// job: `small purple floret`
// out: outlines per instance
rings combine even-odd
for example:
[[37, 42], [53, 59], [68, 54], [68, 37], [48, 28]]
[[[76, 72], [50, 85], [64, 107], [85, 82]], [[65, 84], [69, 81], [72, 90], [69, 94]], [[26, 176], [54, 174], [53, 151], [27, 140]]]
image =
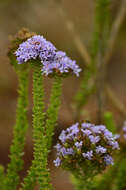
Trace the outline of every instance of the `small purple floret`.
[[75, 145], [77, 149], [81, 149], [83, 142], [81, 141], [79, 142], [75, 142]]
[[93, 151], [92, 150], [85, 153], [82, 153], [83, 157], [89, 159], [87, 160], [92, 160], [93, 155]]
[[95, 136], [91, 135], [89, 137], [91, 143], [95, 144], [99, 142], [100, 141], [100, 137], [99, 136]]
[[97, 154], [101, 153], [102, 154], [106, 153], [107, 149], [99, 145], [100, 146], [96, 147], [96, 152]]
[[113, 159], [110, 155], [106, 155], [104, 158], [104, 160], [107, 166], [108, 165], [114, 165]]
[[53, 161], [55, 166], [58, 167], [59, 167], [61, 163], [61, 160], [58, 156], [57, 159]]

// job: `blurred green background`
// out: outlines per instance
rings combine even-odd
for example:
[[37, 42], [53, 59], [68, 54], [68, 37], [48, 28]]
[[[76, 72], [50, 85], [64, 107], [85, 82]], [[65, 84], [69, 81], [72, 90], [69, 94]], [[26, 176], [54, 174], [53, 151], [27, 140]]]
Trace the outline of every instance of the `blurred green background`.
[[[29, 28], [30, 30], [43, 35], [49, 40], [54, 43], [57, 48], [61, 50], [66, 51], [69, 56], [77, 61], [81, 68], [85, 69], [83, 60], [79, 52], [74, 43], [73, 35], [67, 30], [64, 18], [60, 11], [59, 6], [70, 20], [74, 23], [76, 31], [87, 48], [90, 53], [92, 35], [94, 28], [94, 16], [95, 0], [62, 0], [62, 4], [59, 0], [0, 0], [0, 163], [6, 165], [9, 160], [8, 156], [10, 143], [12, 138], [12, 129], [15, 122], [15, 115], [17, 95], [17, 87], [18, 83], [16, 75], [8, 60], [7, 55], [9, 41], [8, 39], [9, 35], [13, 35], [23, 27]], [[119, 33], [112, 56], [107, 66], [107, 80], [118, 98], [126, 105], [126, 26], [125, 28], [126, 20], [125, 18]], [[54, 138], [54, 143], [55, 143], [58, 135], [62, 128], [65, 128], [73, 123], [72, 113], [69, 106], [72, 101], [74, 96], [79, 88], [80, 81], [82, 77], [82, 73], [80, 78], [70, 77], [65, 79], [63, 88], [62, 103], [60, 111], [58, 125], [56, 130], [56, 134]], [[55, 188], [60, 190], [67, 189], [72, 189], [67, 173], [53, 167], [52, 161], [55, 156], [53, 150], [49, 157], [49, 165], [51, 169], [52, 177], [52, 181]], [[26, 170], [29, 166], [32, 158], [32, 151], [31, 126], [27, 135], [27, 144], [25, 148], [25, 154], [24, 158], [25, 162], [25, 169], [21, 174], [22, 177], [26, 174]], [[86, 116], [95, 122], [97, 108], [95, 96], [92, 96], [89, 101], [84, 110], [85, 110], [82, 119], [87, 119]], [[108, 102], [108, 106], [109, 110], [113, 111], [115, 120], [118, 126], [121, 126], [122, 122], [126, 118], [122, 115], [112, 106], [111, 102]], [[113, 22], [117, 14], [121, 2], [117, 0], [111, 0], [111, 22]], [[30, 100], [29, 107], [28, 117], [31, 125], [32, 105], [31, 83], [30, 81], [29, 96]], [[45, 81], [46, 95], [47, 93], [46, 102], [48, 102], [50, 87], [50, 80], [46, 79]]]

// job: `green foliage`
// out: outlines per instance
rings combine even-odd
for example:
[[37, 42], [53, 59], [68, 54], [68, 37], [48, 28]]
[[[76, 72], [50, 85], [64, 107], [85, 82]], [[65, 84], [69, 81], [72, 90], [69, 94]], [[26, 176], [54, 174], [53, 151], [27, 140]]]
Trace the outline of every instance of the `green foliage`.
[[110, 167], [105, 173], [101, 175], [96, 177], [94, 181], [93, 188], [93, 190], [101, 190], [101, 186], [102, 188], [102, 190], [107, 190], [108, 188], [108, 190], [112, 189], [115, 179], [118, 169], [117, 170], [117, 165], [113, 165], [115, 166]]
[[4, 168], [1, 164], [0, 166], [0, 189], [3, 190], [4, 190], [4, 181], [5, 179]]
[[75, 189], [78, 190], [94, 190], [92, 189], [93, 185], [92, 187], [93, 181], [92, 179], [86, 179], [83, 177], [79, 178], [78, 175], [77, 176], [75, 172], [74, 175], [71, 176], [71, 180], [74, 185], [75, 185]]
[[16, 124], [14, 128], [14, 131], [12, 144], [10, 148], [10, 163], [8, 164], [7, 173], [5, 181], [5, 189], [8, 190], [16, 190], [16, 188], [19, 182], [19, 171], [21, 171], [23, 164], [23, 160], [22, 158], [24, 154], [23, 149], [24, 149], [25, 137], [26, 132], [28, 127], [27, 115], [28, 97], [28, 69], [25, 68], [20, 71], [17, 71], [17, 73], [19, 81], [19, 87], [18, 94], [19, 94], [17, 106], [16, 117]]
[[119, 162], [121, 163], [118, 163], [118, 167], [119, 167], [117, 175], [116, 188], [116, 190], [125, 190], [126, 188], [126, 158], [124, 158], [124, 159]]
[[111, 112], [108, 112], [104, 113], [104, 122], [108, 130], [109, 130], [113, 133], [114, 133], [118, 132], [116, 131], [116, 127], [115, 123], [113, 119], [112, 113]]
[[59, 109], [61, 101], [60, 102], [60, 98], [62, 91], [62, 78], [57, 76], [55, 76], [53, 85], [51, 94], [49, 107], [48, 107], [46, 115], [47, 119], [46, 120], [46, 127], [45, 125], [46, 131], [46, 136], [48, 140], [47, 143], [47, 147], [50, 148], [52, 141], [52, 137], [54, 133], [54, 127], [55, 127], [58, 116]]

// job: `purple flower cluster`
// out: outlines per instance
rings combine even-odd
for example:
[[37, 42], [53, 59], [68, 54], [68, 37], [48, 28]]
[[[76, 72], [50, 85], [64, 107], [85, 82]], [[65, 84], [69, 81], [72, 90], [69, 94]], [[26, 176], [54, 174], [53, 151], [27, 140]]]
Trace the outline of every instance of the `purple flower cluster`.
[[69, 73], [70, 71], [74, 73], [77, 76], [79, 76], [79, 73], [81, 70], [77, 64], [76, 65], [76, 61], [72, 61], [69, 57], [67, 57], [65, 52], [59, 51], [58, 51], [54, 57], [54, 59], [43, 62], [43, 66], [42, 71], [43, 74], [48, 75], [54, 72], [54, 71], [58, 73]]
[[39, 35], [36, 35], [30, 38], [26, 41], [20, 44], [19, 47], [15, 53], [16, 57], [17, 55], [17, 60], [19, 64], [21, 64], [28, 61], [32, 59], [36, 59], [38, 58], [42, 61], [46, 61], [52, 59], [54, 58], [52, 57], [54, 57], [56, 53], [55, 52], [56, 49], [51, 42], [47, 41], [46, 39]]
[[36, 35], [30, 38], [26, 41], [19, 45], [19, 47], [15, 53], [18, 63], [21, 64], [26, 62], [30, 60], [34, 60], [38, 59], [41, 61], [42, 65], [42, 74], [46, 75], [47, 77], [49, 74], [58, 73], [60, 74], [72, 72], [77, 76], [79, 76], [79, 73], [81, 70], [74, 60], [73, 62], [68, 56], [67, 56], [65, 52], [59, 51], [57, 51], [55, 47], [51, 42], [47, 41], [44, 37], [39, 35]]
[[74, 168], [77, 167], [84, 165], [84, 167], [89, 166], [89, 163], [94, 166], [95, 165], [98, 171], [99, 169], [100, 168], [105, 169], [106, 166], [114, 164], [113, 160], [112, 155], [114, 151], [119, 149], [119, 146], [117, 140], [117, 135], [113, 135], [104, 125], [96, 125], [89, 123], [76, 123], [70, 127], [65, 130], [62, 131], [59, 137], [59, 141], [57, 145], [55, 147], [57, 151], [57, 158], [54, 162], [55, 166], [58, 167], [60, 166], [64, 168], [70, 167], [70, 163]]

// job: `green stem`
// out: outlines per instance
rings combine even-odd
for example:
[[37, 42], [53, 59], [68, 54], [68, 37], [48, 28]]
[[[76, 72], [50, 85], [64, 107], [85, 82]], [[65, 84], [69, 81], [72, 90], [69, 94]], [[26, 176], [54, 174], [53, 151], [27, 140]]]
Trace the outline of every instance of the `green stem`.
[[40, 185], [40, 190], [48, 190], [52, 189], [50, 182], [48, 169], [47, 168], [47, 163], [48, 151], [46, 142], [47, 140], [45, 133], [45, 122], [44, 103], [44, 96], [43, 83], [43, 79], [41, 71], [41, 64], [40, 66], [36, 65], [38, 66], [34, 66], [33, 71], [33, 104], [34, 102], [33, 111], [33, 130], [34, 148], [34, 161], [35, 171], [39, 185]]
[[36, 179], [35, 168], [32, 160], [32, 164], [29, 170], [28, 169], [28, 174], [27, 175], [24, 179], [24, 183], [23, 181], [22, 186], [19, 190], [34, 190], [34, 189], [36, 183]]
[[51, 94], [49, 108], [48, 106], [47, 112], [46, 127], [45, 127], [46, 129], [46, 133], [48, 141], [47, 142], [47, 147], [50, 148], [52, 143], [52, 137], [54, 133], [54, 130], [58, 116], [59, 109], [61, 101], [60, 99], [62, 91], [62, 78], [57, 76], [56, 75], [54, 81]]
[[107, 48], [106, 48], [107, 46], [109, 30], [109, 6], [110, 0], [96, 0], [96, 15], [95, 19], [96, 27], [96, 31], [94, 35], [94, 50], [92, 59], [94, 60], [94, 64], [96, 75], [96, 89], [98, 108], [98, 118], [99, 122], [102, 122], [104, 110], [105, 110], [105, 98], [104, 91], [106, 72], [106, 65], [104, 60], [104, 56]]
[[[104, 99], [103, 90], [102, 90], [104, 86], [103, 84], [105, 80], [105, 64], [103, 63], [103, 59], [105, 52], [107, 43], [109, 27], [109, 0], [96, 0], [96, 6], [95, 25], [95, 29], [92, 44], [92, 49], [91, 62], [89, 67], [85, 69], [83, 76], [83, 78], [80, 85], [80, 89], [75, 98], [76, 102], [76, 120], [80, 117], [82, 110], [84, 106], [87, 102], [90, 95], [97, 91], [97, 95], [99, 110], [99, 114], [101, 118], [101, 114], [103, 107]], [[96, 84], [95, 82], [91, 82], [95, 80], [96, 77]]]
[[80, 88], [75, 97], [76, 103], [76, 107], [75, 120], [78, 120], [80, 118], [82, 109], [85, 105], [87, 102], [89, 97], [93, 92], [95, 88], [94, 87], [94, 86], [91, 81], [92, 73], [92, 72], [88, 67], [84, 72], [82, 82], [81, 80]]
[[4, 168], [1, 164], [0, 167], [0, 189], [3, 190], [4, 190], [4, 183], [5, 177], [4, 172]]
[[17, 106], [16, 117], [16, 124], [14, 128], [14, 135], [11, 147], [10, 148], [10, 163], [8, 164], [7, 173], [5, 181], [5, 189], [8, 190], [16, 190], [16, 188], [19, 182], [19, 171], [21, 171], [23, 164], [23, 160], [22, 158], [24, 154], [23, 150], [24, 148], [25, 141], [25, 137], [28, 126], [27, 115], [28, 97], [28, 70], [27, 69], [23, 70], [17, 71], [19, 82], [19, 88], [18, 92], [19, 94]]

